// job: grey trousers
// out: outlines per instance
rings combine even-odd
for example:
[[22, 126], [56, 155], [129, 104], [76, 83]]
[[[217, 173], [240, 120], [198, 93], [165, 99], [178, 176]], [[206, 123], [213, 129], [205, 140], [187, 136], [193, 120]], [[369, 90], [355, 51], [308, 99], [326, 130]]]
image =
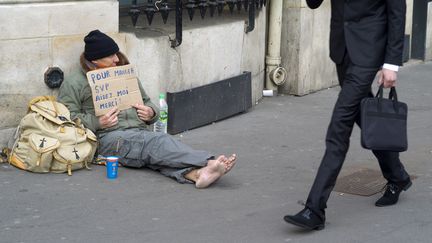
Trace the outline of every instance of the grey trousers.
[[99, 135], [99, 146], [98, 154], [105, 156], [110, 156], [114, 155], [120, 157], [119, 162], [126, 167], [141, 168], [146, 167], [158, 171], [164, 175], [175, 179], [181, 183], [192, 183], [183, 176], [194, 169], [202, 167], [207, 165], [207, 160], [214, 159], [214, 156], [205, 151], [195, 150], [188, 146], [178, 141], [168, 134], [155, 132], [139, 129], [126, 129], [128, 130], [115, 131], [104, 133]]

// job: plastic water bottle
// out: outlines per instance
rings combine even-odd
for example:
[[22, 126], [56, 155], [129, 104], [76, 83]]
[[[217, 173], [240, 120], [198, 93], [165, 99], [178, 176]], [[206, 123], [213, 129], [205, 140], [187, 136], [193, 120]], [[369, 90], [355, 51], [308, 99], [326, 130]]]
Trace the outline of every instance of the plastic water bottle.
[[159, 96], [159, 102], [160, 114], [159, 118], [155, 124], [154, 125], [154, 131], [156, 132], [160, 132], [167, 133], [168, 112], [168, 106], [165, 100], [165, 94], [161, 93]]

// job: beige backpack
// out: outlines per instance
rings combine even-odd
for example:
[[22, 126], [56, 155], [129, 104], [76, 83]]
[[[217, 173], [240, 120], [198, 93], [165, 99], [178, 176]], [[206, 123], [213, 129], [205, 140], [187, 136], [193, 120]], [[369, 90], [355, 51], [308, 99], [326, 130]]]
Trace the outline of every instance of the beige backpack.
[[92, 162], [97, 146], [97, 139], [93, 132], [85, 128], [78, 119], [72, 121], [70, 118], [70, 112], [64, 105], [56, 101], [54, 97], [48, 96], [37, 97], [29, 102], [29, 108], [28, 112], [20, 122], [15, 137], [16, 139], [9, 156], [9, 163], [21, 169], [39, 173], [45, 173], [49, 172], [60, 173], [67, 172], [70, 176], [73, 170], [80, 169], [84, 167], [89, 168], [88, 164]]

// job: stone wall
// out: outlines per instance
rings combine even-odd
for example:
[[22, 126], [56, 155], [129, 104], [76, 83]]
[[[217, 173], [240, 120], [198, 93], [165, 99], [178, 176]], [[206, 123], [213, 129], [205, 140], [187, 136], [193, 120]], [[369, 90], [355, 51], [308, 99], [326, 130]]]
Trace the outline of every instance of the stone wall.
[[[203, 21], [203, 25], [199, 26], [186, 22], [184, 27], [182, 44], [176, 48], [171, 48], [169, 39], [174, 37], [174, 30], [167, 29], [162, 31], [158, 24], [152, 24], [152, 28], [145, 27], [141, 28], [123, 27], [119, 31], [125, 33], [126, 53], [130, 60], [137, 65], [140, 79], [152, 99], [156, 99], [159, 92], [175, 92], [185, 90], [215, 82], [238, 75], [246, 71], [252, 71], [252, 99], [255, 103], [261, 98], [264, 82], [265, 30], [265, 11], [263, 10], [257, 16], [255, 29], [246, 35], [244, 31], [245, 19], [241, 17], [225, 18]], [[121, 23], [130, 21], [121, 19]], [[217, 20], [217, 24], [208, 23]]]
[[431, 61], [432, 59], [432, 2], [430, 2], [428, 3], [427, 26], [426, 37], [426, 41], [425, 46], [426, 44], [425, 53], [425, 61]]
[[282, 66], [286, 68], [288, 72], [288, 78], [286, 83], [280, 87], [280, 92], [289, 94], [300, 95], [305, 95], [315, 91], [336, 85], [337, 81], [335, 67], [329, 57], [329, 50], [328, 46], [330, 19], [330, 1], [324, 1], [320, 9], [312, 10], [307, 7], [305, 0], [285, 0], [283, 13], [282, 52]]
[[[79, 72], [79, 57], [84, 47], [83, 38], [90, 30], [99, 29], [114, 38], [122, 50], [137, 67], [142, 84], [152, 99], [156, 100], [159, 92], [170, 92], [179, 91], [222, 80], [240, 74], [244, 71], [252, 71], [253, 102], [260, 100], [264, 81], [265, 31], [266, 16], [265, 9], [257, 14], [255, 31], [246, 34], [244, 30], [246, 18], [244, 16], [236, 18], [215, 20], [209, 24], [201, 24], [198, 20], [191, 26], [185, 25], [182, 45], [175, 49], [171, 48], [169, 39], [173, 37], [173, 31], [160, 28], [122, 28], [119, 32], [118, 2], [114, 0], [98, 1], [25, 1], [4, 1], [0, 1], [0, 17], [2, 15], [0, 43], [0, 95], [0, 147], [4, 146], [21, 118], [26, 114], [28, 101], [35, 96], [44, 95], [56, 95], [57, 91], [49, 89], [44, 82], [44, 74], [47, 67], [56, 66], [62, 69], [66, 79], [74, 72]], [[21, 18], [16, 16], [26, 16]]]
[[76, 62], [72, 62], [73, 59], [83, 35], [96, 27], [109, 33], [118, 33], [118, 19], [111, 16], [118, 16], [118, 4], [116, 0], [104, 1], [24, 1], [3, 1], [0, 5], [0, 15], [2, 19], [0, 26], [1, 33], [0, 38], [0, 93], [0, 146], [4, 146], [10, 135], [27, 110], [27, 103], [32, 97], [40, 95], [55, 95], [57, 91], [48, 89], [44, 82], [44, 74], [47, 67], [58, 66], [67, 74], [77, 66]]
[[411, 35], [412, 33], [412, 27], [413, 5], [413, 0], [408, 0], [410, 1], [406, 1], [407, 6], [406, 15], [406, 25], [405, 32], [407, 35]]

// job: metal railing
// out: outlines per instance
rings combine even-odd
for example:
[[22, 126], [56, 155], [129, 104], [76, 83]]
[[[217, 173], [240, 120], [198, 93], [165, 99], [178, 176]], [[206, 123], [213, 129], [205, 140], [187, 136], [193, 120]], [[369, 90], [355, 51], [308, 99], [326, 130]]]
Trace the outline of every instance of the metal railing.
[[227, 7], [232, 15], [235, 11], [240, 12], [243, 10], [248, 11], [248, 25], [245, 29], [246, 33], [251, 32], [255, 26], [255, 18], [256, 10], [261, 10], [266, 4], [267, 0], [147, 0], [147, 3], [139, 4], [137, 0], [132, 0], [128, 14], [131, 18], [133, 26], [136, 26], [138, 19], [141, 15], [145, 15], [146, 18], [149, 25], [151, 25], [156, 14], [160, 14], [164, 24], [166, 24], [171, 12], [175, 12], [176, 39], [171, 40], [171, 47], [178, 47], [182, 42], [182, 36], [183, 10], [186, 9], [190, 20], [192, 20], [195, 16], [195, 12], [199, 11], [201, 18], [204, 19], [208, 15], [213, 18], [216, 14], [220, 17], [225, 7]]

